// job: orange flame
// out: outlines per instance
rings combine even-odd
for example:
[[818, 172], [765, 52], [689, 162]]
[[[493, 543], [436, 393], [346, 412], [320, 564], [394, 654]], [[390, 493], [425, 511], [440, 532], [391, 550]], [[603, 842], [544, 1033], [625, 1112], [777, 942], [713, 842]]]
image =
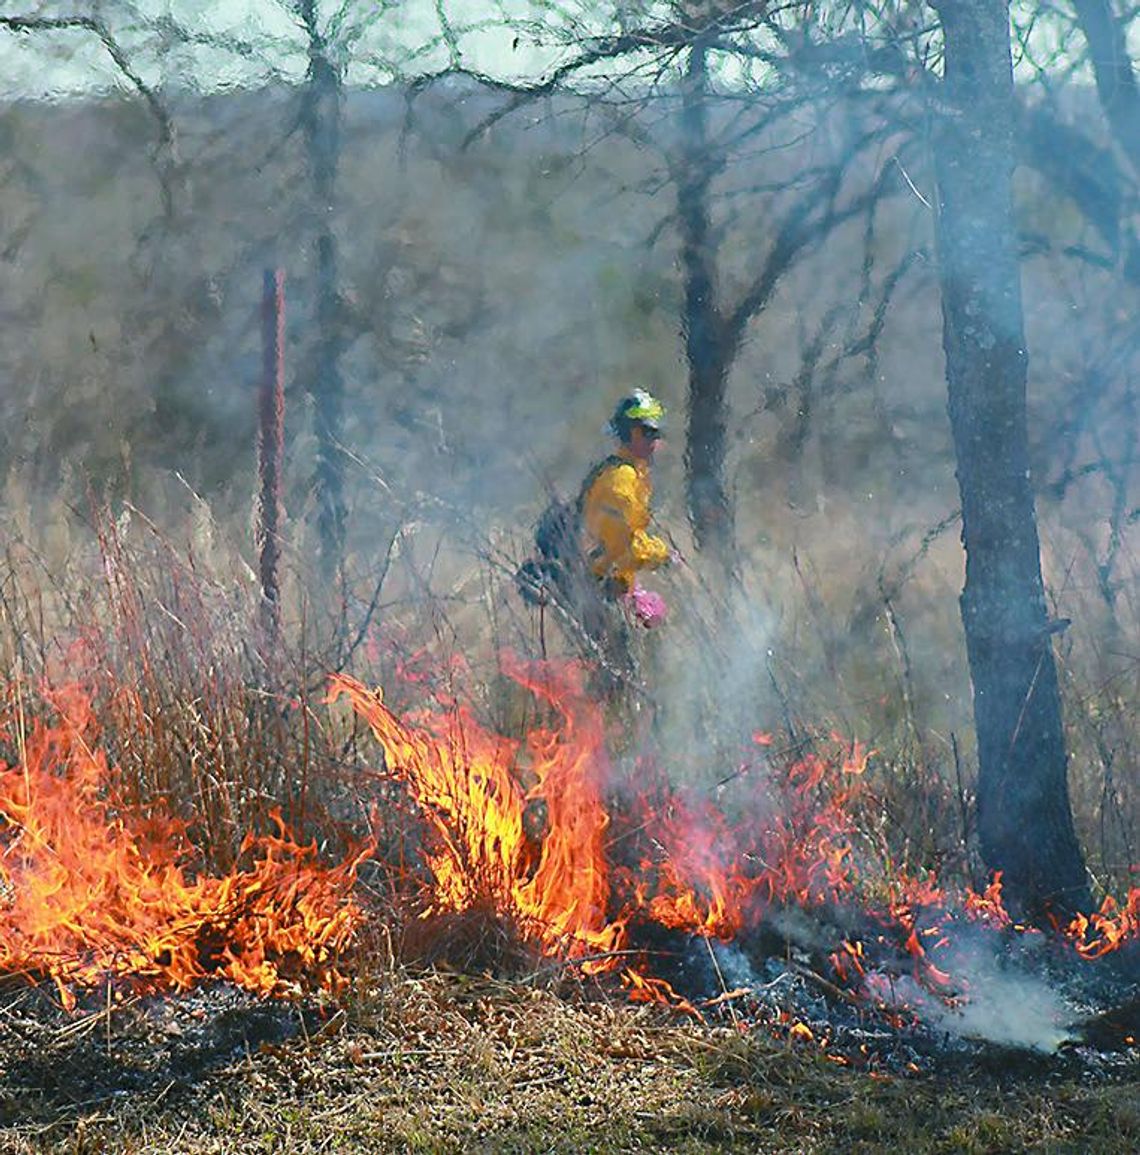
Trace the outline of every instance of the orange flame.
[[759, 878], [746, 872], [737, 833], [709, 800], [664, 790], [654, 812], [645, 814], [642, 827], [652, 830], [653, 856], [643, 860], [636, 871], [623, 870], [621, 880], [633, 909], [664, 927], [724, 941], [734, 939], [746, 925], [759, 888]]
[[1140, 937], [1140, 887], [1132, 887], [1122, 907], [1111, 895], [1105, 897], [1099, 910], [1087, 916], [1079, 915], [1069, 924], [1068, 932], [1078, 953], [1089, 959], [1100, 957], [1119, 949], [1128, 941]]
[[[587, 707], [578, 669], [569, 666], [557, 674], [549, 668], [516, 664], [508, 672], [562, 714], [561, 729], [534, 728], [522, 744], [487, 732], [462, 705], [421, 719], [417, 727], [399, 720], [383, 703], [379, 693], [344, 675], [332, 678], [329, 700], [347, 695], [357, 713], [368, 722], [385, 753], [389, 768], [408, 784], [434, 839], [425, 856], [434, 881], [434, 907], [462, 911], [481, 899], [489, 900], [498, 911], [516, 919], [524, 936], [538, 941], [545, 952], [586, 959], [586, 968], [612, 968], [608, 957], [624, 944], [625, 926], [606, 917], [611, 887], [603, 844], [609, 820], [600, 791], [607, 769], [600, 716]], [[547, 810], [547, 831], [537, 852], [525, 834], [525, 810], [530, 802], [542, 802]], [[519, 783], [520, 762], [525, 755], [535, 782], [528, 790]]]
[[[553, 710], [558, 724], [534, 729], [519, 743], [491, 733], [458, 703], [402, 721], [383, 703], [382, 694], [343, 674], [331, 678], [329, 701], [346, 696], [380, 742], [389, 771], [408, 786], [429, 834], [422, 856], [431, 878], [426, 914], [438, 910], [463, 911], [486, 901], [546, 953], [581, 961], [586, 971], [617, 970], [633, 919], [728, 942], [757, 921], [765, 905], [826, 902], [853, 893], [856, 877], [850, 854], [854, 825], [847, 808], [860, 788], [868, 754], [859, 743], [846, 748], [836, 763], [812, 754], [753, 784], [773, 794], [761, 801], [763, 819], [733, 825], [708, 796], [700, 797], [659, 783], [656, 796], [644, 787], [635, 799], [632, 827], [613, 841], [640, 834], [641, 860], [634, 865], [611, 865], [604, 789], [610, 775], [601, 710], [585, 694], [581, 669], [575, 666], [504, 661], [505, 671]], [[631, 998], [681, 1004], [663, 982], [629, 971], [622, 977]], [[527, 827], [528, 806], [545, 808], [545, 826], [539, 839]]]
[[981, 895], [970, 889], [966, 892], [963, 905], [967, 916], [976, 921], [990, 925], [996, 928], [1007, 928], [1013, 923], [1005, 908], [1002, 898], [1002, 872], [998, 870]]
[[[461, 911], [488, 901], [546, 953], [578, 961], [590, 973], [621, 968], [619, 957], [634, 953], [629, 927], [643, 922], [726, 943], [760, 924], [768, 907], [858, 904], [873, 936], [866, 945], [852, 935], [830, 956], [833, 972], [854, 997], [870, 999], [889, 1015], [901, 1016], [889, 974], [879, 973], [871, 954], [881, 947], [894, 954], [889, 966], [908, 959], [915, 979], [926, 992], [949, 1003], [963, 995], [968, 985], [947, 973], [957, 926], [964, 920], [988, 930], [1020, 933], [1003, 906], [1000, 874], [982, 891], [950, 895], [931, 874], [916, 878], [899, 869], [886, 850], [860, 835], [859, 808], [874, 803], [866, 767], [873, 753], [859, 742], [841, 742], [830, 756], [812, 752], [785, 764], [765, 763], [765, 773], [751, 774], [747, 763], [733, 777], [753, 790], [744, 820], [731, 821], [710, 796], [682, 790], [640, 774], [632, 806], [616, 813], [622, 828], [613, 835], [605, 794], [610, 775], [601, 711], [585, 692], [579, 667], [506, 661], [506, 672], [550, 707], [558, 721], [515, 742], [491, 733], [458, 703], [404, 722], [385, 706], [380, 694], [343, 675], [331, 679], [330, 700], [345, 695], [377, 736], [390, 771], [407, 785], [428, 831], [424, 860], [431, 877], [428, 910]], [[1070, 932], [1082, 954], [1093, 958], [1136, 934], [1140, 903], [1136, 891], [1122, 909], [1110, 903]], [[665, 981], [627, 969], [622, 980], [632, 999], [692, 1009]], [[543, 829], [536, 834], [527, 815], [535, 805], [545, 810]], [[767, 749], [771, 736], [757, 730], [753, 743]], [[620, 845], [621, 861], [609, 858]]]
[[[630, 828], [615, 839], [605, 797], [610, 780], [602, 711], [587, 696], [580, 666], [505, 661], [506, 672], [550, 708], [555, 721], [515, 741], [489, 732], [459, 703], [401, 721], [377, 692], [342, 674], [331, 679], [329, 700], [345, 696], [377, 736], [390, 771], [405, 783], [420, 812], [426, 838], [422, 858], [431, 878], [428, 911], [463, 911], [487, 901], [545, 953], [572, 960], [588, 973], [619, 970], [631, 951], [629, 927], [636, 920], [727, 942], [760, 923], [768, 906], [860, 903], [878, 933], [865, 944], [852, 935], [830, 957], [835, 976], [846, 987], [891, 1009], [893, 1002], [871, 957], [878, 941], [896, 949], [926, 991], [949, 1001], [962, 986], [937, 965], [960, 917], [1001, 932], [1016, 931], [1002, 903], [1000, 874], [984, 890], [951, 899], [935, 878], [876, 868], [854, 815], [869, 795], [866, 748], [845, 743], [831, 759], [815, 753], [748, 777], [748, 817], [732, 822], [711, 798], [660, 784], [654, 796], [641, 781]], [[53, 978], [65, 1003], [74, 1005], [74, 988], [124, 978], [143, 990], [185, 989], [207, 977], [225, 978], [260, 994], [287, 994], [307, 982], [335, 988], [344, 981], [337, 967], [363, 916], [352, 895], [357, 869], [374, 844], [337, 866], [323, 865], [314, 846], [299, 846], [276, 814], [277, 834], [246, 838], [237, 868], [220, 878], [196, 870], [185, 827], [161, 813], [145, 821], [115, 798], [115, 773], [96, 746], [90, 696], [73, 686], [45, 695], [59, 719], [52, 726], [37, 720], [21, 741], [18, 764], [0, 764], [0, 971]], [[1140, 887], [1120, 905], [1107, 898], [1097, 912], [1073, 921], [1067, 932], [1080, 955], [1095, 959], [1140, 936]], [[663, 1003], [697, 1016], [697, 1009], [663, 980], [627, 968], [621, 977], [631, 999]], [[884, 898], [878, 914], [863, 901], [872, 890]], [[629, 856], [610, 862], [616, 841]], [[758, 731], [753, 741], [766, 748], [771, 737]]]
[[65, 1005], [75, 1005], [74, 986], [93, 986], [119, 976], [144, 989], [185, 989], [208, 976], [226, 978], [251, 991], [267, 994], [291, 993], [306, 978], [325, 986], [338, 986], [337, 958], [348, 945], [361, 914], [350, 898], [358, 864], [371, 850], [331, 869], [319, 864], [315, 847], [295, 844], [276, 815], [278, 834], [244, 839], [242, 859], [250, 864], [223, 877], [191, 876], [186, 865], [191, 855], [181, 825], [170, 819], [136, 820], [115, 805], [112, 774], [103, 751], [94, 748], [90, 698], [81, 690], [73, 686], [46, 695], [60, 718], [54, 727], [36, 719], [22, 746], [22, 764], [0, 767], [0, 971], [53, 978]]

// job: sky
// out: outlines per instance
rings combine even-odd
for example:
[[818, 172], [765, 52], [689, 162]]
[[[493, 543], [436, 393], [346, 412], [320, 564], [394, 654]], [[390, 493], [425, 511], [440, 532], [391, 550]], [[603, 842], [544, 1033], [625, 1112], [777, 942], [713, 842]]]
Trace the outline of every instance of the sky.
[[[157, 84], [174, 72], [201, 91], [262, 83], [270, 74], [298, 80], [306, 69], [304, 38], [290, 9], [295, 0], [138, 0], [132, 7], [146, 20], [170, 15], [202, 41], [247, 43], [254, 49], [243, 55], [200, 42], [179, 52], [172, 71], [169, 58], [161, 66], [147, 49], [147, 34], [139, 31], [142, 20], [131, 20], [115, 0], [103, 4], [105, 22], [148, 84]], [[446, 68], [451, 58], [443, 36], [444, 24], [458, 36], [463, 66], [501, 78], [541, 74], [564, 53], [553, 30], [555, 17], [544, 17], [552, 31], [545, 44], [505, 26], [501, 16], [532, 17], [537, 8], [526, 0], [396, 0], [390, 12], [377, 19], [358, 44], [353, 58], [367, 62], [349, 71], [349, 83], [374, 84], [394, 79], [386, 62], [408, 60], [417, 75]], [[123, 86], [124, 81], [106, 49], [90, 32], [82, 30], [46, 31], [18, 34], [0, 29], [0, 98], [61, 98]], [[26, 4], [5, 2], [0, 10], [11, 16], [22, 12], [60, 16], [89, 9], [89, 5], [42, 5], [30, 0]], [[324, 1], [322, 11], [330, 18], [342, 7], [352, 16], [373, 15], [380, 4], [375, 0], [345, 0], [344, 5]]]
[[[444, 33], [453, 32], [463, 67], [503, 80], [540, 78], [572, 52], [559, 33], [571, 21], [596, 33], [615, 31], [618, 25], [607, 17], [617, 5], [589, 0], [316, 0], [326, 21], [344, 18], [341, 34], [359, 20], [369, 25], [348, 56], [347, 83], [367, 87], [389, 83], [401, 77], [435, 73], [454, 63]], [[96, 6], [146, 84], [158, 88], [176, 78], [200, 91], [259, 86], [268, 80], [299, 81], [307, 68], [304, 38], [293, 11], [301, 0], [104, 0]], [[0, 99], [65, 97], [129, 87], [104, 46], [89, 32], [77, 30], [14, 34], [0, 29]], [[1041, 18], [1041, 5], [1027, 0], [1013, 0], [1014, 20], [1025, 25], [1031, 15], [1033, 52], [1041, 60], [1065, 55], [1058, 24]], [[161, 58], [153, 51], [154, 37], [144, 25], [168, 16], [192, 34], [196, 42]], [[0, 0], [0, 12], [60, 15], [91, 10], [90, 0]], [[669, 7], [664, 0], [626, 0], [625, 9], [644, 14]], [[1029, 79], [1033, 71], [1029, 62], [1018, 62], [1018, 71]], [[223, 45], [248, 45], [246, 52], [235, 52]]]

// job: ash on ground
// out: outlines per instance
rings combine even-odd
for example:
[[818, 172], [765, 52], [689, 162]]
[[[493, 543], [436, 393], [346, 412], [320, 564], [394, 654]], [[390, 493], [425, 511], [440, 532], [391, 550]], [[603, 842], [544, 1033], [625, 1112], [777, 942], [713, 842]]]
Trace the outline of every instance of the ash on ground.
[[253, 1059], [261, 1050], [320, 1033], [323, 1019], [322, 1009], [311, 1003], [267, 999], [218, 982], [186, 993], [110, 999], [89, 993], [72, 1011], [63, 1009], [51, 988], [23, 987], [0, 994], [0, 1125], [12, 1122], [9, 1111], [26, 1111], [29, 1097], [58, 1106], [94, 1106], [142, 1091], [166, 1091], [198, 1082], [217, 1070]]
[[917, 979], [907, 960], [870, 970], [859, 991], [840, 984], [817, 951], [787, 942], [778, 954], [770, 942], [734, 945], [676, 935], [669, 943], [657, 942], [650, 967], [713, 1023], [770, 1031], [790, 1043], [824, 1048], [836, 1061], [898, 1075], [981, 1065], [1012, 1074], [1064, 1070], [1116, 1076], [1140, 1072], [1140, 984], [1135, 957], [1090, 963], [1053, 948], [1046, 940], [1010, 939], [1004, 951], [960, 952], [959, 981], [935, 991]]

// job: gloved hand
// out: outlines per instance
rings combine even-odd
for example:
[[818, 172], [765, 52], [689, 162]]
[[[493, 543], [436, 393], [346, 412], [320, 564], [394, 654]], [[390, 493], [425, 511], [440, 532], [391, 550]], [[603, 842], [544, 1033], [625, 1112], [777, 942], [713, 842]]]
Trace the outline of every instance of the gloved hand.
[[647, 628], [652, 628], [663, 622], [667, 615], [667, 607], [663, 597], [636, 584], [625, 596], [625, 600], [633, 615], [640, 624]]

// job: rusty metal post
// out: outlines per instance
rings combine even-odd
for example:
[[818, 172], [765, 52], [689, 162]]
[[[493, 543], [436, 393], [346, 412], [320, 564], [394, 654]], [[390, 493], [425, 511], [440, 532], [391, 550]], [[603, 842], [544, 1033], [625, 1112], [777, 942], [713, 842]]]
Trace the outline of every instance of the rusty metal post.
[[282, 466], [284, 454], [284, 392], [285, 274], [283, 269], [266, 269], [264, 274], [262, 310], [263, 372], [259, 395], [258, 414], [259, 418], [258, 453], [259, 494], [257, 530], [263, 622], [270, 640], [275, 639], [280, 628], [280, 526], [283, 512], [282, 491]]

